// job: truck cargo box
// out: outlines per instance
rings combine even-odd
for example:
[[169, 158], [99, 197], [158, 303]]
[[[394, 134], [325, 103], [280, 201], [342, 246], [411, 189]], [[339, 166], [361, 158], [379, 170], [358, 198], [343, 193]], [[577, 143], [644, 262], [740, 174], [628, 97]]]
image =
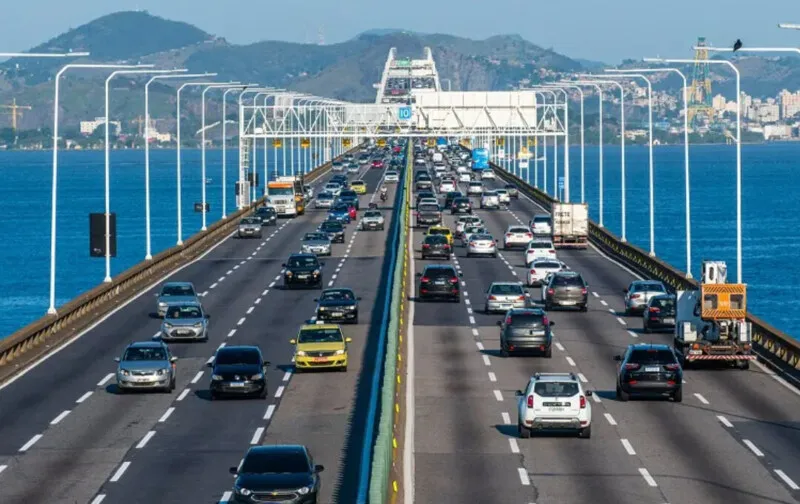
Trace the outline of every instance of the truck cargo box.
[[585, 203], [554, 203], [551, 210], [553, 235], [553, 243], [556, 248], [586, 248], [588, 245], [588, 205]]

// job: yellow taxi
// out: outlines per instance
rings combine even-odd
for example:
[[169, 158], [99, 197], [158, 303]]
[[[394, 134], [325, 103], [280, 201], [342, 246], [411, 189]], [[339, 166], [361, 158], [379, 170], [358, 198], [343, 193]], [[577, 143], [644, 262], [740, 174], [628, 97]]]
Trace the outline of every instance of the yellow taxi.
[[299, 372], [311, 369], [338, 369], [346, 372], [348, 363], [348, 353], [347, 344], [353, 340], [345, 337], [339, 325], [333, 324], [314, 324], [312, 325], [303, 325], [300, 329], [296, 339], [290, 340], [290, 344], [295, 345], [295, 371]]
[[452, 231], [448, 227], [442, 226], [436, 225], [438, 226], [430, 226], [427, 231], [426, 235], [430, 236], [431, 235], [442, 235], [446, 237], [448, 241], [448, 243], [452, 248], [454, 239]]
[[355, 180], [350, 183], [350, 188], [357, 194], [362, 195], [367, 193], [367, 187], [366, 183], [362, 180]]

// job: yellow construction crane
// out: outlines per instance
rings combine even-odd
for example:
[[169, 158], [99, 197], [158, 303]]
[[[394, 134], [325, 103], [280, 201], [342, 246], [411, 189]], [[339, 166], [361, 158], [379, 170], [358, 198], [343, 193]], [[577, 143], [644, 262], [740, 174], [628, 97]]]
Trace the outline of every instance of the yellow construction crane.
[[16, 99], [14, 98], [11, 105], [0, 105], [0, 108], [8, 109], [9, 111], [4, 113], [12, 116], [12, 129], [15, 134], [17, 130], [17, 120], [23, 116], [22, 110], [30, 110], [33, 108], [30, 106], [20, 106], [16, 104]]

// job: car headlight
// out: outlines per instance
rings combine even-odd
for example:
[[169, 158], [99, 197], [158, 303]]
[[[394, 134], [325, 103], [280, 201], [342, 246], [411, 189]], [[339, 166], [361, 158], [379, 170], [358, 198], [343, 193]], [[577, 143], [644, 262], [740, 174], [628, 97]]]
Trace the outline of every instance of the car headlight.
[[310, 486], [306, 486], [308, 487], [303, 487], [297, 490], [300, 495], [305, 495], [312, 491], [312, 487]]
[[301, 350], [297, 350], [296, 353], [297, 356], [306, 356], [306, 352]]
[[341, 349], [342, 350], [337, 350], [335, 353], [335, 355], [343, 355], [345, 354], [345, 350]]
[[220, 376], [220, 375], [212, 374], [211, 379], [214, 381], [220, 381], [224, 379]]
[[203, 323], [201, 322], [199, 322], [195, 324], [194, 323], [193, 327], [199, 329], [201, 329], [203, 327]]
[[348, 311], [349, 310], [352, 311], [356, 309], [356, 306], [355, 305], [351, 305], [346, 307]]
[[159, 308], [165, 308], [167, 307], [167, 303], [165, 302], [159, 302], [158, 304]]
[[318, 311], [323, 312], [321, 311], [325, 311], [328, 309], [325, 307], [318, 307]]
[[251, 495], [252, 492], [249, 490], [245, 488], [241, 487], [235, 487], [235, 492], [245, 497]]
[[173, 327], [172, 324], [168, 323], [164, 323], [163, 325], [164, 329], [171, 329]]
[[318, 275], [320, 274], [320, 270], [314, 270], [313, 273], [313, 275]]
[[122, 369], [123, 370], [119, 370], [119, 373], [123, 376], [129, 376], [130, 374], [130, 372], [126, 370]]
[[260, 380], [265, 376], [261, 373], [257, 373], [259, 374], [255, 374], [250, 377], [250, 380]]
[[162, 376], [165, 374], [166, 374], [167, 370], [165, 369], [160, 369], [157, 371], [157, 375]]
[[290, 271], [286, 271], [285, 274], [288, 278], [289, 277], [293, 276], [293, 273]]

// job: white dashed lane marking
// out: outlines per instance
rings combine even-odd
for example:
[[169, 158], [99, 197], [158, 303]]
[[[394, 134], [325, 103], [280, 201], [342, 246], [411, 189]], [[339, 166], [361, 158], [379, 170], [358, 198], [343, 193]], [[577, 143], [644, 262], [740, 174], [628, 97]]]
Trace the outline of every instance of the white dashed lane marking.
[[623, 325], [627, 325], [627, 322], [621, 318], [620, 317], [616, 317], [616, 319], [619, 323]]
[[509, 413], [505, 412], [502, 412], [501, 414], [503, 421], [504, 424], [509, 425], [511, 424], [511, 419]]
[[751, 441], [747, 439], [743, 439], [742, 442], [758, 457], [764, 457], [764, 453]]
[[40, 440], [43, 436], [42, 434], [36, 434], [21, 447], [20, 446], [19, 452], [25, 452], [31, 448], [34, 444]]
[[101, 380], [97, 383], [97, 387], [102, 387], [106, 385], [107, 382], [111, 380], [114, 376], [114, 373], [109, 373]]
[[163, 415], [159, 418], [158, 422], [160, 423], [164, 423], [171, 416], [175, 409], [175, 407], [169, 407]]
[[276, 407], [274, 404], [272, 404], [268, 406], [266, 411], [263, 417], [264, 420], [270, 420], [272, 417], [275, 411]]
[[196, 384], [202, 377], [204, 373], [204, 371], [199, 371], [191, 381], [192, 384]]
[[79, 404], [82, 403], [87, 399], [93, 394], [93, 391], [89, 391], [85, 393], [75, 401]]
[[112, 482], [116, 482], [120, 480], [131, 463], [128, 461], [124, 461], [120, 466], [114, 474], [109, 481]]
[[50, 422], [50, 425], [55, 425], [62, 421], [67, 416], [68, 416], [71, 411], [70, 410], [66, 410], [62, 412], [57, 416]]
[[483, 361], [486, 366], [490, 366], [491, 364], [490, 360], [488, 355], [482, 355]]
[[622, 444], [627, 453], [632, 456], [636, 455], [636, 453], [634, 449], [628, 439], [620, 439]]
[[503, 401], [503, 397], [501, 391], [496, 389], [494, 390], [493, 391], [494, 395], [497, 401], [499, 402]]
[[705, 405], [709, 405], [710, 403], [705, 397], [698, 393], [694, 393], [693, 395], [702, 403]]
[[638, 470], [649, 486], [653, 487], [657, 487], [657, 484], [654, 478], [650, 475], [649, 471], [645, 468], [639, 468]]
[[718, 414], [717, 418], [725, 427], [729, 428], [733, 428], [733, 424], [725, 417]]
[[178, 401], [182, 401], [188, 395], [190, 391], [191, 390], [187, 388], [183, 390], [176, 400]]
[[136, 446], [136, 449], [141, 449], [145, 447], [151, 438], [155, 435], [156, 431], [151, 430], [144, 436]]
[[616, 427], [617, 423], [616, 421], [610, 413], [604, 413], [604, 415], [609, 424]]

